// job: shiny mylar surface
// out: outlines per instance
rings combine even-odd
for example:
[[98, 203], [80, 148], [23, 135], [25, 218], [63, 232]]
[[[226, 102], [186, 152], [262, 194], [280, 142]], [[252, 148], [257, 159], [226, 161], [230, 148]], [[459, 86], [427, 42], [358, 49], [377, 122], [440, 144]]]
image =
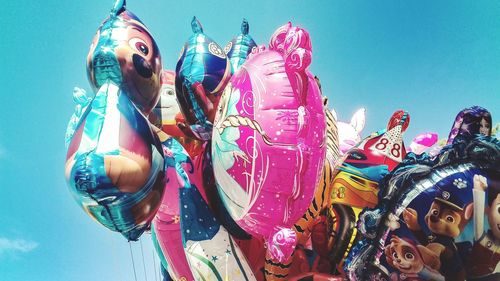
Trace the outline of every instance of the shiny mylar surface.
[[225, 46], [224, 51], [227, 55], [230, 61], [231, 65], [231, 73], [233, 74], [240, 69], [243, 64], [247, 59], [248, 56], [257, 45], [253, 39], [249, 34], [249, 25], [246, 19], [243, 20], [241, 27], [241, 33], [235, 37]]
[[69, 145], [66, 158], [65, 175], [73, 197], [86, 213], [98, 222], [111, 230], [119, 232], [129, 240], [136, 240], [147, 229], [159, 206], [164, 186], [164, 162], [161, 145], [144, 114], [149, 112], [157, 102], [159, 94], [161, 62], [157, 46], [146, 28], [139, 19], [125, 9], [125, 1], [117, 0], [110, 15], [99, 28], [91, 46], [87, 61], [87, 69], [90, 82], [97, 93], [93, 99], [88, 99], [86, 95], [77, 92], [75, 98], [79, 105], [70, 123], [67, 138]]
[[218, 44], [204, 34], [201, 25], [197, 19], [193, 17], [192, 24], [193, 33], [184, 46], [177, 64], [175, 81], [177, 98], [183, 114], [186, 119], [186, 125], [192, 136], [201, 140], [206, 140], [210, 139], [213, 125], [213, 120], [221, 93], [230, 77], [231, 68], [226, 55]]

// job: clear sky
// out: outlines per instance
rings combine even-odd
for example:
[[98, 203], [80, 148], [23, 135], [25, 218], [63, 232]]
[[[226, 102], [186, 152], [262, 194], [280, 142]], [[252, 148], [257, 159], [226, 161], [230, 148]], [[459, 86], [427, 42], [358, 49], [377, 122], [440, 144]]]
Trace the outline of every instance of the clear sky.
[[[259, 44], [267, 44], [270, 36], [277, 27], [290, 21], [309, 30], [313, 44], [313, 60], [311, 70], [321, 78], [324, 91], [337, 111], [341, 120], [347, 120], [361, 106], [367, 107], [367, 123], [363, 135], [384, 128], [393, 111], [404, 108], [411, 114], [411, 124], [405, 137], [408, 141], [419, 132], [436, 131], [442, 138], [447, 135], [457, 112], [466, 106], [479, 105], [492, 111], [494, 124], [500, 121], [500, 1], [331, 1], [212, 1], [128, 0], [128, 8], [141, 18], [150, 29], [160, 48], [165, 69], [173, 69], [182, 45], [191, 33], [190, 20], [195, 14], [203, 24], [205, 32], [222, 46], [239, 32], [242, 18], [247, 18], [250, 24], [250, 33]], [[72, 90], [75, 85], [91, 91], [86, 77], [85, 58], [95, 31], [112, 7], [113, 0], [60, 1], [0, 0], [1, 53], [0, 62], [0, 280], [23, 280], [23, 281], [135, 280], [128, 243], [122, 237], [93, 222], [75, 203], [66, 187], [63, 172], [65, 154], [64, 137], [66, 126], [73, 110]], [[149, 281], [154, 279], [153, 253], [149, 235], [145, 235], [142, 240]], [[132, 246], [138, 280], [145, 280], [140, 244], [135, 242]]]

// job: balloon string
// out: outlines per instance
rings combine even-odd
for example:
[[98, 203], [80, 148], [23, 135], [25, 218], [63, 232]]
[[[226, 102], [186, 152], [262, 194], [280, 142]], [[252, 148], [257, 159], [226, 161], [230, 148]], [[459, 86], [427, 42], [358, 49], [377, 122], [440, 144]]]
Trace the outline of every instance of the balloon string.
[[130, 241], [128, 242], [129, 244], [129, 246], [131, 257], [133, 268], [134, 275], [135, 281], [137, 281], [137, 277], [136, 273], [135, 264], [133, 256], [132, 249]]
[[120, 262], [118, 261], [121, 260], [117, 258], [119, 254], [117, 248], [117, 246], [116, 241], [115, 243], [111, 243], [112, 251], [114, 254], [113, 258], [114, 256], [113, 262], [116, 272], [120, 273], [119, 274], [120, 279], [124, 280], [122, 275], [123, 273], [119, 266]]
[[144, 272], [145, 278], [146, 281], [148, 280], [147, 275], [145, 261], [143, 249], [142, 240], [140, 237], [139, 239], [140, 244], [142, 259]]
[[155, 281], [158, 281], [157, 276], [158, 278], [157, 273], [158, 273], [156, 265], [156, 256], [154, 250], [154, 248], [152, 251], [153, 255], [153, 259], [154, 271]]

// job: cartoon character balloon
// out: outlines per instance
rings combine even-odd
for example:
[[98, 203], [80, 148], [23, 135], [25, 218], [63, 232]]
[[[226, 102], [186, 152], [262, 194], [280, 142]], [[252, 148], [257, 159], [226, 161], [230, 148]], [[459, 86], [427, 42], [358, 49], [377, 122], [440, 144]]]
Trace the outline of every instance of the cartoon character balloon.
[[156, 43], [145, 25], [132, 13], [125, 9], [125, 0], [117, 0], [109, 18], [105, 20], [98, 30], [92, 42], [87, 58], [87, 74], [92, 87], [96, 91], [104, 84], [110, 81], [119, 86], [140, 110], [147, 115], [157, 103], [159, 97], [160, 81], [162, 66], [160, 53]]
[[178, 124], [185, 124], [184, 116], [183, 118], [176, 96], [175, 81], [175, 72], [168, 70], [163, 70], [161, 80], [162, 84], [160, 92], [160, 99], [148, 118], [151, 123], [162, 130], [163, 132], [179, 141], [192, 157], [200, 155], [203, 151], [203, 143], [186, 135], [179, 127]]
[[409, 157], [395, 170], [388, 177], [384, 182], [385, 196], [393, 199], [384, 209], [384, 220], [380, 223], [376, 236], [371, 239], [364, 239], [361, 249], [354, 256], [348, 268], [349, 276], [351, 280], [368, 280], [379, 279], [402, 280], [406, 279], [415, 280], [498, 280], [500, 276], [500, 239], [498, 207], [500, 203], [500, 143], [494, 138], [476, 135], [468, 138], [456, 138], [450, 146], [445, 147], [435, 160]]
[[311, 45], [309, 34], [302, 28], [294, 27], [289, 23], [277, 29], [271, 39], [269, 50], [252, 54], [226, 87], [222, 95], [215, 120], [212, 143], [213, 166], [219, 193], [232, 218], [247, 232], [258, 237], [264, 237], [267, 241], [268, 249], [273, 257], [280, 261], [287, 260], [295, 245], [295, 232], [289, 228], [302, 216], [310, 203], [320, 176], [325, 155], [325, 116], [320, 92], [314, 77], [307, 69], [311, 61]]
[[179, 203], [179, 199], [180, 189], [189, 184], [189, 178], [194, 171], [194, 167], [192, 161], [179, 143], [174, 138], [169, 138], [162, 141], [164, 145], [166, 164], [166, 175], [168, 179], [163, 197], [159, 208], [153, 221], [154, 228], [160, 249], [168, 264], [171, 275], [175, 280], [194, 280], [193, 274], [191, 270], [184, 252], [180, 221], [181, 219]]
[[[350, 149], [356, 145], [361, 141], [361, 132], [365, 126], [365, 115], [366, 109], [362, 108], [355, 112], [350, 121], [350, 123], [347, 123], [339, 121], [337, 123], [339, 140], [341, 153], [344, 154]], [[331, 109], [335, 119], [337, 120], [337, 115], [334, 109]]]
[[329, 214], [334, 240], [330, 256], [332, 269], [339, 273], [343, 272], [343, 263], [353, 244], [359, 239], [355, 225], [362, 209], [367, 207], [372, 208], [376, 206], [378, 202], [379, 181], [390, 171], [401, 162], [405, 156], [406, 152], [402, 138], [402, 135], [409, 125], [409, 114], [400, 110], [394, 113], [388, 123], [386, 130], [367, 138], [349, 151], [345, 160], [338, 168], [338, 172], [334, 178], [331, 196], [331, 206]]
[[220, 225], [214, 216], [194, 183], [195, 168], [188, 154], [181, 145], [173, 137], [164, 141], [168, 181], [162, 203], [154, 221], [154, 229], [157, 234], [159, 244], [175, 280], [255, 280], [253, 273], [238, 246], [224, 227]]
[[164, 165], [161, 144], [144, 115], [151, 111], [159, 98], [161, 61], [157, 46], [144, 24], [134, 15], [125, 9], [125, 1], [117, 1], [109, 16], [99, 28], [90, 49], [87, 64], [89, 79], [97, 94], [87, 106], [70, 141], [66, 161], [66, 178], [72, 194], [81, 207], [94, 219], [111, 230], [122, 233], [128, 240], [136, 240], [149, 225], [158, 207], [163, 193], [164, 179]]
[[257, 45], [253, 39], [249, 34], [249, 25], [246, 19], [243, 19], [241, 27], [241, 34], [240, 34], [234, 38], [225, 46], [224, 51], [227, 55], [230, 61], [231, 65], [231, 73], [233, 74], [240, 69], [243, 64], [246, 60], [248, 56]]
[[479, 106], [472, 106], [472, 107], [464, 109], [457, 114], [455, 121], [451, 130], [448, 138], [447, 145], [452, 144], [456, 137], [470, 137], [476, 134], [479, 134], [487, 136], [491, 136], [492, 130], [492, 119], [491, 115], [489, 111]]
[[179, 124], [186, 134], [204, 141], [210, 139], [212, 133], [213, 121], [220, 96], [231, 75], [231, 67], [226, 55], [217, 43], [204, 34], [202, 27], [197, 19], [194, 17], [191, 23], [193, 34], [188, 40], [182, 50], [176, 68], [176, 93], [182, 113], [186, 119], [186, 124]]
[[437, 156], [441, 150], [444, 146], [452, 144], [455, 138], [469, 138], [477, 134], [479, 134], [487, 136], [491, 136], [492, 132], [492, 120], [490, 112], [484, 108], [479, 106], [471, 106], [473, 107], [466, 108], [460, 111], [457, 115], [455, 119], [450, 132], [448, 138], [444, 144], [440, 144], [434, 147], [429, 153], [433, 157]]
[[177, 126], [176, 122], [176, 118], [180, 112], [180, 108], [178, 104], [175, 92], [175, 72], [170, 70], [163, 70], [162, 73], [161, 79], [160, 98], [158, 102], [151, 113], [148, 117], [151, 123], [169, 135], [178, 137], [183, 135]]
[[[319, 252], [317, 263], [320, 263], [323, 255], [324, 264], [329, 265], [327, 246], [326, 227], [322, 231], [324, 235], [321, 234], [316, 224], [321, 223], [320, 214], [324, 212], [328, 208], [330, 200], [326, 194], [330, 194], [334, 177], [335, 163], [339, 159], [340, 155], [337, 139], [336, 121], [327, 106], [327, 100], [325, 97], [324, 102], [325, 107], [324, 109], [327, 122], [327, 128], [326, 132], [327, 140], [326, 144], [327, 148], [321, 179], [316, 189], [313, 199], [308, 208], [301, 218], [294, 224], [293, 229], [296, 235], [298, 244], [304, 248], [310, 240], [312, 234], [316, 230], [313, 240], [314, 251]], [[299, 267], [300, 274], [310, 270], [308, 262], [302, 262], [297, 260], [297, 256], [302, 253], [297, 252], [298, 246], [293, 256], [283, 262], [274, 259], [268, 254], [264, 271], [267, 281], [276, 280], [288, 280], [294, 276], [293, 268]], [[330, 272], [327, 268], [324, 272]]]

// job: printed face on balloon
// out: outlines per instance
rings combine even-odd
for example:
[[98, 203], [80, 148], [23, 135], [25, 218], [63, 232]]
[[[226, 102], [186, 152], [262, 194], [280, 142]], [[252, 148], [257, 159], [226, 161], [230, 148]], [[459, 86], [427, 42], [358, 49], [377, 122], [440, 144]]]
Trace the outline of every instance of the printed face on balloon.
[[484, 135], [489, 137], [491, 129], [491, 124], [484, 118], [482, 118], [480, 122], [479, 133]]
[[171, 121], [171, 122], [175, 122], [175, 117], [180, 111], [180, 109], [178, 105], [175, 93], [175, 87], [172, 85], [163, 85], [160, 92], [162, 108], [162, 120]]
[[160, 91], [160, 100], [156, 106], [154, 111], [160, 120], [160, 127], [167, 125], [176, 125], [176, 121], [175, 119], [177, 114], [180, 113], [180, 108], [176, 97], [175, 88], [175, 72], [168, 70], [164, 70], [162, 74], [162, 83]]
[[156, 104], [159, 97], [161, 71], [162, 67], [160, 54], [157, 45], [148, 30], [140, 20], [129, 11], [124, 11], [116, 16], [112, 16], [105, 21], [98, 30], [91, 45], [87, 58], [87, 71], [90, 82], [94, 88], [96, 90], [107, 81], [111, 81], [121, 87], [124, 91], [141, 110], [145, 114], [149, 113]]

